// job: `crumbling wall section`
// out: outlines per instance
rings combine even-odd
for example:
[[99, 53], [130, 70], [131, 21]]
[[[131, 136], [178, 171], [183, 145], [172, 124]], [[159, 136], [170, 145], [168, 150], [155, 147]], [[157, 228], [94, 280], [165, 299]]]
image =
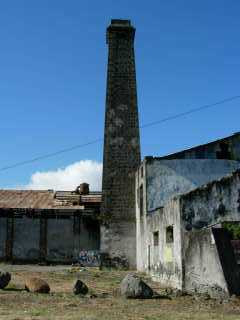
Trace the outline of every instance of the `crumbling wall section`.
[[228, 160], [204, 159], [198, 160], [194, 159], [182, 160], [160, 160], [155, 158], [147, 157], [146, 160], [146, 173], [147, 195], [147, 210], [151, 211], [157, 208], [165, 205], [167, 201], [175, 196], [191, 191], [205, 184], [223, 177], [232, 172], [240, 168], [240, 162]]
[[[146, 228], [142, 234], [138, 233], [138, 238], [143, 237], [142, 241], [141, 252], [138, 252], [138, 266], [141, 266], [141, 271], [144, 271], [150, 274], [154, 280], [160, 282], [164, 287], [172, 286], [181, 289], [182, 287], [182, 263], [181, 250], [182, 240], [179, 215], [179, 199], [169, 201], [165, 207], [158, 209], [154, 212], [146, 216]], [[170, 240], [167, 233], [169, 228], [172, 230], [172, 237]]]
[[185, 232], [184, 237], [183, 256], [185, 268], [184, 287], [185, 290], [190, 293], [208, 293], [212, 297], [216, 298], [228, 296], [229, 292], [223, 271], [215, 241], [211, 228], [190, 232]]
[[[154, 214], [147, 217], [148, 248], [150, 256], [148, 259], [150, 263], [149, 267], [149, 272], [154, 280], [159, 282], [166, 287], [171, 286], [182, 290], [182, 264], [181, 249], [182, 243], [179, 213], [179, 201], [177, 199], [169, 201], [165, 207], [160, 209]], [[169, 240], [168, 229], [173, 230]], [[158, 234], [158, 241], [156, 244], [156, 234]]]
[[206, 185], [180, 197], [181, 215], [183, 222], [183, 226], [186, 230], [199, 229], [203, 227], [223, 221], [240, 221], [240, 170], [237, 170], [232, 174], [217, 181], [214, 181]]

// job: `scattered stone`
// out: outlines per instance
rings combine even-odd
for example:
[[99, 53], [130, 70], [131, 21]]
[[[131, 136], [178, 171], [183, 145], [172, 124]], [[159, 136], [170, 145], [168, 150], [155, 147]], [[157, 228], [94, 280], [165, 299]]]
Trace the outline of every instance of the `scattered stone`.
[[172, 297], [176, 298], [179, 297], [186, 295], [184, 293], [184, 292], [178, 289], [174, 290], [173, 289]]
[[112, 294], [113, 292], [113, 296], [115, 297], [117, 297], [121, 296], [121, 292], [120, 288], [114, 288]]
[[11, 274], [8, 272], [1, 270], [0, 271], [0, 289], [4, 289], [9, 283], [11, 279]]
[[231, 300], [228, 298], [229, 299], [224, 299], [222, 300], [222, 304], [226, 304], [230, 303]]
[[109, 295], [109, 293], [105, 292], [103, 292], [97, 296], [100, 298], [107, 298]]
[[29, 278], [25, 283], [25, 289], [28, 291], [36, 293], [48, 293], [50, 292], [50, 288], [47, 282], [39, 278]]
[[201, 293], [197, 294], [194, 294], [194, 299], [197, 301], [206, 301], [211, 299], [211, 296], [207, 293]]
[[73, 289], [73, 293], [76, 295], [86, 295], [88, 292], [88, 288], [86, 284], [80, 280], [78, 279], [74, 285]]
[[173, 288], [168, 287], [168, 288], [165, 289], [165, 293], [168, 295], [172, 295], [173, 293]]
[[122, 281], [120, 287], [121, 291], [121, 295], [125, 296], [127, 298], [141, 298], [143, 299], [152, 298], [154, 294], [153, 290], [140, 278], [137, 275], [133, 274], [128, 274]]
[[205, 293], [202, 295], [202, 299], [206, 301], [211, 299], [211, 297], [208, 293]]
[[165, 292], [167, 296], [171, 296], [172, 298], [176, 298], [182, 296], [184, 296], [189, 295], [187, 293], [179, 289], [175, 288], [167, 288], [166, 287]]
[[229, 299], [230, 302], [239, 303], [240, 303], [240, 296], [238, 296], [234, 294], [232, 295], [231, 296]]

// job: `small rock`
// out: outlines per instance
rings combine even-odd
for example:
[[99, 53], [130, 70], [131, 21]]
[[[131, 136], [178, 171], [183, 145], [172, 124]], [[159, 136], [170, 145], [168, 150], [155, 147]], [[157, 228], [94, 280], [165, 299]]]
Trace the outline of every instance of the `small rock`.
[[202, 298], [205, 302], [206, 301], [211, 299], [211, 297], [208, 293], [204, 293], [202, 296]]
[[120, 287], [121, 291], [121, 295], [125, 296], [127, 298], [152, 298], [154, 294], [153, 290], [140, 278], [136, 275], [132, 274], [128, 274], [122, 281]]
[[222, 302], [223, 304], [227, 304], [230, 303], [231, 300], [229, 299], [223, 299]]
[[231, 294], [230, 300], [229, 298], [230, 302], [239, 303], [240, 301], [240, 296], [238, 296], [234, 294], [232, 296]]
[[9, 283], [11, 279], [11, 274], [8, 272], [1, 270], [0, 271], [0, 289], [4, 289]]
[[106, 292], [102, 292], [101, 295], [100, 293], [98, 297], [101, 298], [107, 298], [109, 295], [110, 294]]
[[121, 295], [121, 291], [120, 288], [114, 288], [112, 294], [113, 292], [113, 296], [115, 297], [119, 297]]
[[73, 293], [76, 295], [83, 294], [81, 295], [86, 295], [88, 292], [88, 288], [86, 284], [80, 280], [78, 279], [74, 285], [73, 289]]
[[168, 287], [168, 288], [165, 289], [166, 294], [168, 295], [172, 295], [173, 293], [173, 288]]
[[184, 292], [181, 290], [174, 288], [166, 288], [165, 291], [168, 297], [169, 296], [173, 296], [171, 297], [176, 298], [184, 295]]
[[50, 292], [50, 288], [47, 282], [39, 278], [29, 278], [25, 283], [25, 289], [28, 291], [36, 293], [48, 293]]
[[179, 297], [184, 295], [183, 291], [182, 291], [178, 289], [177, 289], [173, 291], [172, 296], [175, 298]]
[[211, 299], [211, 296], [207, 293], [199, 293], [194, 295], [194, 299], [197, 301], [206, 301]]

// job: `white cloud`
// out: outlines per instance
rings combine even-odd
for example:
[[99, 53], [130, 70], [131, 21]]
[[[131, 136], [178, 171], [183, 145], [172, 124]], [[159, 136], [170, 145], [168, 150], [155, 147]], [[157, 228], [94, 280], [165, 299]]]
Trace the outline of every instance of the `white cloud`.
[[30, 181], [25, 187], [27, 189], [38, 189], [45, 190], [43, 189], [66, 190], [74, 190], [79, 184], [83, 182], [87, 182], [90, 186], [90, 191], [97, 191], [101, 190], [102, 164], [98, 162], [90, 160], [82, 160], [69, 165], [64, 168], [60, 168], [54, 171], [36, 172], [31, 176]]

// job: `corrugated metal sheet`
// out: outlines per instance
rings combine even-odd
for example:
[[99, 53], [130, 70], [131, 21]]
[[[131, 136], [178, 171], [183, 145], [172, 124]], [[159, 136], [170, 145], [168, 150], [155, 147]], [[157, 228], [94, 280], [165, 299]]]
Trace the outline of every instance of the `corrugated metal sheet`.
[[59, 191], [55, 192], [52, 190], [0, 190], [0, 208], [10, 208], [33, 209], [56, 209], [60, 208], [65, 209], [83, 209], [85, 204], [91, 204], [96, 205], [101, 203], [101, 192], [94, 192], [83, 196], [70, 191]]

